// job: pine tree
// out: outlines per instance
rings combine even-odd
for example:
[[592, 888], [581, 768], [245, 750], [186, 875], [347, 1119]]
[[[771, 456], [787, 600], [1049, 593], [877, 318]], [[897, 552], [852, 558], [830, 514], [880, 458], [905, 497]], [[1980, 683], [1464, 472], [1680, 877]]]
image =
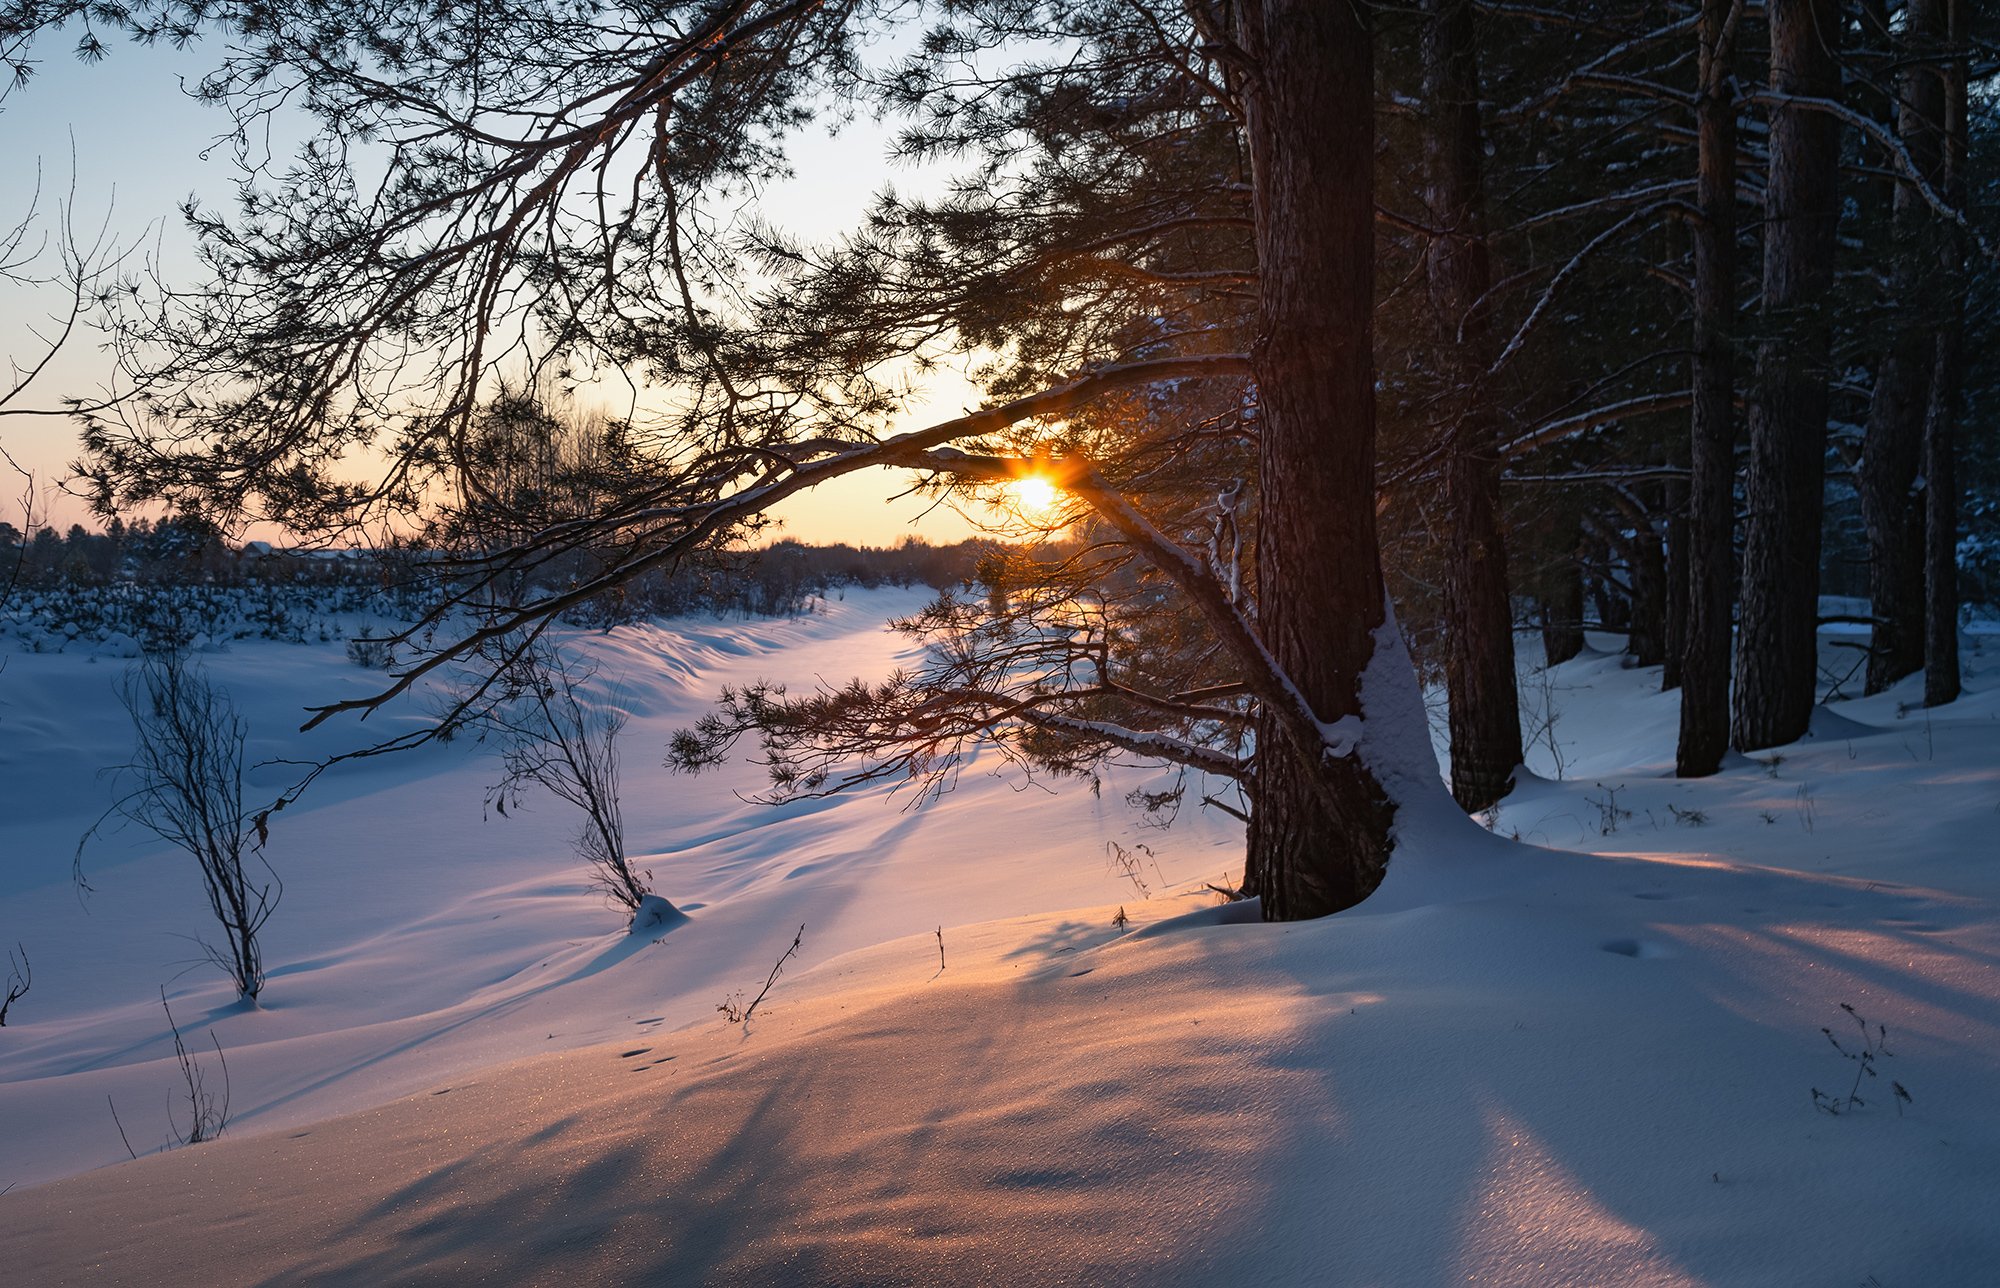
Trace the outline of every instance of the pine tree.
[[1770, 134], [1765, 202], [1762, 308], [1763, 335], [1757, 350], [1756, 392], [1751, 406], [1740, 627], [1733, 698], [1734, 738], [1746, 752], [1788, 743], [1805, 734], [1817, 677], [1817, 621], [1831, 345], [1830, 304], [1839, 213], [1837, 177], [1841, 131], [1839, 119], [1803, 101], [1838, 97], [1842, 14], [1833, 0], [1772, 0], [1770, 6]]

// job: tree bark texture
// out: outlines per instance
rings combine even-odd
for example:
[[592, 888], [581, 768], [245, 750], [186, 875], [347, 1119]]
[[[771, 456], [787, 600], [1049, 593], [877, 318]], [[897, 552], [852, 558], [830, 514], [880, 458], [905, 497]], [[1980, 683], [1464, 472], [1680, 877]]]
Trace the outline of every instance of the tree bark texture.
[[1433, 333], [1432, 364], [1443, 383], [1436, 424], [1445, 440], [1445, 510], [1451, 523], [1445, 561], [1445, 668], [1453, 797], [1468, 813], [1486, 808], [1506, 794], [1522, 753], [1506, 544], [1500, 521], [1499, 418], [1487, 376], [1494, 354], [1485, 301], [1492, 281], [1482, 196], [1478, 69], [1471, 0], [1426, 0], [1422, 49], [1424, 98], [1432, 114], [1426, 144], [1429, 222], [1437, 231], [1427, 242], [1426, 265]]
[[1700, 217], [1694, 228], [1694, 342], [1687, 531], [1687, 591], [1676, 773], [1683, 778], [1717, 773], [1729, 742], [1729, 683], [1736, 577], [1734, 546], [1736, 259], [1736, 96], [1733, 75], [1732, 0], [1703, 0], [1700, 34], [1700, 92], [1697, 102], [1697, 201]]
[[[1755, 750], [1792, 742], [1807, 732], [1817, 677], [1817, 617], [1830, 373], [1828, 298], [1835, 274], [1840, 126], [1836, 116], [1800, 104], [1779, 102], [1770, 111], [1763, 267], [1763, 321], [1750, 423], [1740, 627], [1733, 699], [1734, 734], [1739, 749]], [[1836, 99], [1841, 91], [1837, 52], [1842, 18], [1838, 0], [1769, 0], [1770, 84], [1777, 95]]]
[[[1892, 201], [1886, 343], [1879, 358], [1856, 480], [1868, 547], [1868, 578], [1874, 625], [1864, 689], [1873, 694], [1920, 669], [1924, 659], [1924, 502], [1917, 486], [1938, 336], [1937, 309], [1925, 286], [1935, 282], [1937, 222], [1924, 199], [1908, 182], [1897, 183]], [[1940, 42], [1939, 0], [1910, 0], [1895, 48], [1904, 59], [1895, 87], [1894, 128], [1919, 173], [1935, 184], [1940, 179], [1945, 90], [1935, 59]]]
[[[1258, 628], [1270, 652], [1322, 722], [1360, 713], [1359, 684], [1386, 612], [1375, 520], [1375, 437], [1372, 332], [1374, 246], [1372, 45], [1363, 7], [1317, 0], [1246, 0], [1239, 9], [1239, 40], [1251, 63], [1244, 96], [1259, 263], [1259, 337], [1253, 352], [1260, 415], [1260, 495], [1257, 538]], [[1267, 920], [1292, 920], [1322, 915], [1356, 904], [1379, 884], [1389, 853], [1393, 805], [1358, 755], [1331, 760], [1293, 744], [1267, 711], [1260, 720], [1248, 863]], [[1315, 792], [1314, 775], [1324, 777], [1331, 790]]]
[[1665, 544], [1666, 556], [1665, 578], [1666, 584], [1661, 688], [1669, 692], [1681, 685], [1686, 648], [1689, 571], [1687, 554], [1688, 528], [1685, 497], [1681, 487], [1670, 484], [1667, 489], [1668, 495]]
[[[1925, 706], [1936, 706], [1956, 700], [1961, 690], [1958, 638], [1959, 593], [1957, 576], [1958, 494], [1955, 435], [1962, 399], [1962, 353], [1966, 303], [1964, 234], [1954, 226], [1941, 236], [1939, 265], [1946, 294], [1945, 315], [1934, 341], [1934, 363], [1923, 435], [1922, 465], [1925, 476], [1925, 627], [1924, 638]], [[1969, 73], [1965, 53], [1967, 0], [1933, 0], [1943, 11], [1944, 37], [1952, 57], [1945, 63], [1943, 165], [1947, 198], [1962, 207], [1966, 190]]]

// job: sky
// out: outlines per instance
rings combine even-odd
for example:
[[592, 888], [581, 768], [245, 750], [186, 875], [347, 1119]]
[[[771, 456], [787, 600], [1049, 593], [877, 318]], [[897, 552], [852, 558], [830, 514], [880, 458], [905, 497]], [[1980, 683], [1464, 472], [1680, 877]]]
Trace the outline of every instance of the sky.
[[[71, 55], [71, 39], [45, 42], [34, 78], [0, 101], [0, 171], [15, 177], [0, 198], [0, 228], [11, 228], [37, 206], [37, 240], [66, 206], [80, 239], [89, 243], [101, 229], [139, 265], [155, 257], [176, 286], [198, 282], [198, 266], [177, 209], [190, 194], [209, 206], [225, 206], [233, 196], [231, 148], [214, 144], [229, 122], [220, 111], [195, 103], [181, 91], [204, 71], [214, 52], [199, 45], [188, 51], [116, 45], [104, 61], [84, 66]], [[777, 534], [812, 542], [893, 545], [911, 532], [937, 543], [972, 535], [975, 525], [929, 498], [905, 495], [911, 476], [877, 471], [837, 481], [789, 502], [777, 513], [785, 525]], [[888, 166], [884, 131], [864, 119], [832, 137], [816, 129], [795, 151], [796, 178], [765, 195], [765, 217], [803, 236], [832, 235], [861, 210], [884, 178], [908, 189], [913, 177]], [[112, 370], [101, 335], [84, 334], [67, 345], [15, 407], [56, 408], [67, 395], [89, 396], [107, 385]], [[0, 418], [0, 445], [46, 483], [63, 477], [77, 453], [74, 427], [62, 417]], [[64, 302], [55, 294], [0, 281], [0, 355], [24, 367], [44, 352], [35, 331], [48, 332], [50, 311]], [[977, 404], [977, 391], [962, 380], [946, 379], [924, 411], [948, 417]], [[81, 501], [45, 490], [48, 522], [61, 526], [89, 519]], [[0, 516], [19, 523], [12, 479], [0, 491]], [[33, 177], [40, 171], [39, 203]]]

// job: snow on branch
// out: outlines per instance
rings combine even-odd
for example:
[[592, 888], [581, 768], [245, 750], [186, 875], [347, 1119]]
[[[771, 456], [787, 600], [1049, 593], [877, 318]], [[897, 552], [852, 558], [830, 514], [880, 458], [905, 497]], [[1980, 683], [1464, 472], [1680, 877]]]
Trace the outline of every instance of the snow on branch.
[[[1691, 32], [1699, 26], [1700, 16], [1698, 11], [1673, 22], [1623, 41], [1583, 65], [1549, 88], [1509, 108], [1493, 113], [1495, 120], [1536, 116], [1546, 111], [1548, 106], [1574, 89], [1608, 78], [1602, 70], [1638, 50]], [[1646, 83], [1649, 92], [1672, 93], [1662, 87]], [[1680, 101], [1692, 103], [1686, 96], [1674, 96]]]
[[1669, 203], [1653, 203], [1630, 212], [1593, 237], [1566, 262], [1551, 279], [1541, 295], [1487, 371], [1487, 377], [1496, 376], [1520, 348], [1564, 283], [1599, 249], [1636, 223], [1659, 212]]
[[1652, 202], [1692, 190], [1696, 182], [1691, 178], [1678, 178], [1648, 184], [1614, 193], [1606, 194], [1552, 209], [1513, 223], [1509, 229], [1509, 233], [1516, 233], [1598, 210], [1628, 206], [1636, 202]]
[[1833, 99], [1817, 96], [1791, 94], [1774, 90], [1764, 90], [1745, 95], [1746, 100], [1768, 106], [1800, 108], [1829, 114], [1858, 130], [1887, 152], [1900, 179], [1914, 188], [1936, 215], [1972, 237], [1983, 256], [1989, 259], [2000, 258], [2000, 254], [1967, 219], [1962, 208], [1950, 202], [1928, 179], [1902, 139], [1881, 123]]
[[1056, 712], [1023, 712], [1025, 722], [1049, 730], [1102, 740], [1128, 751], [1165, 760], [1238, 781], [1248, 781], [1252, 772], [1247, 761], [1158, 731], [1133, 729], [1103, 721], [1083, 719]]
[[1500, 455], [1507, 459], [1518, 458], [1537, 448], [1598, 428], [1640, 416], [1688, 408], [1692, 403], [1692, 395], [1687, 389], [1644, 395], [1597, 407], [1540, 425], [1501, 446]]

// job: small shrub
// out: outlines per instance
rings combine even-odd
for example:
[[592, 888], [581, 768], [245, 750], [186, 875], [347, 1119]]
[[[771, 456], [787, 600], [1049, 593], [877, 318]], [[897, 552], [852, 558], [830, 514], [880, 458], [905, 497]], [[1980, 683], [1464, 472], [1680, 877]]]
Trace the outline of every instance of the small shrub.
[[1586, 802], [1599, 810], [1600, 835], [1608, 836], [1616, 833], [1621, 823], [1633, 818], [1633, 811], [1618, 805], [1617, 794], [1623, 787], [1608, 787], [1600, 782], [1595, 785], [1604, 793], [1604, 800], [1586, 797]]
[[[1858, 1027], [1858, 1043], [1851, 1048], [1840, 1040], [1829, 1027], [1823, 1027], [1822, 1032], [1841, 1057], [1856, 1065], [1852, 1086], [1844, 1096], [1826, 1093], [1816, 1087], [1810, 1089], [1814, 1107], [1832, 1116], [1839, 1116], [1863, 1107], [1867, 1103], [1857, 1094], [1864, 1079], [1878, 1078], [1877, 1062], [1894, 1054], [1886, 1045], [1886, 1027], [1878, 1023], [1871, 1034], [1869, 1025], [1850, 1003], [1841, 1003], [1840, 1007]], [[1899, 1117], [1904, 1104], [1913, 1103], [1912, 1098], [1900, 1082], [1893, 1079], [1889, 1082]]]
[[79, 842], [75, 870], [78, 885], [90, 889], [82, 870], [83, 849], [113, 815], [137, 824], [195, 859], [213, 916], [224, 933], [222, 945], [196, 939], [208, 959], [231, 976], [241, 998], [254, 1003], [265, 983], [259, 934], [281, 898], [283, 885], [261, 850], [261, 825], [243, 803], [243, 753], [248, 728], [228, 697], [179, 652], [152, 656], [126, 678], [119, 693], [137, 733], [134, 759], [115, 771], [125, 792]]
[[226, 1061], [213, 1031], [210, 1036], [222, 1074], [223, 1086], [219, 1103], [207, 1084], [207, 1073], [189, 1051], [173, 1018], [162, 988], [161, 1001], [172, 1033], [177, 1063], [181, 1073], [188, 1107], [189, 1123], [184, 1132], [170, 1116], [169, 1124], [177, 1141], [185, 1146], [217, 1138], [227, 1127], [230, 1114], [230, 1085]]
[[1144, 878], [1141, 855], [1146, 860], [1153, 861], [1155, 876], [1161, 876], [1154, 853], [1145, 843], [1137, 844], [1129, 850], [1114, 841], [1107, 841], [1106, 848], [1111, 867], [1121, 876], [1130, 881], [1141, 898], [1150, 899], [1150, 885]]
[[592, 868], [599, 889], [627, 912], [636, 913], [652, 892], [646, 879], [633, 869], [626, 853], [620, 804], [618, 741], [628, 716], [611, 701], [590, 705], [581, 697], [592, 671], [569, 662], [554, 645], [532, 645], [503, 665], [504, 696], [479, 714], [483, 727], [499, 737], [505, 777], [488, 792], [488, 800], [503, 816], [529, 786], [539, 786], [577, 809], [584, 817], [573, 843], [576, 855]]

